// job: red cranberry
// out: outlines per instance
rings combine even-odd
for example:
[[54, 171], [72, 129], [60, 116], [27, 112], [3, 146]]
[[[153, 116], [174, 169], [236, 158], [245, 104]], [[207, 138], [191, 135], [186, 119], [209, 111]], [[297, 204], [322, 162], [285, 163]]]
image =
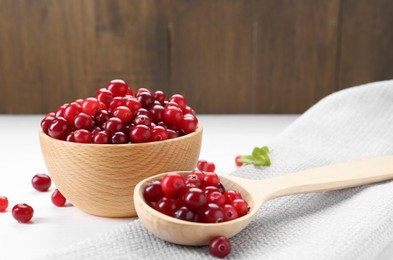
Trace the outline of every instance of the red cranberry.
[[126, 99], [124, 100], [126, 100], [124, 105], [129, 108], [132, 112], [133, 113], [134, 113], [140, 109], [141, 107], [142, 109], [142, 105], [135, 97], [129, 96], [131, 97], [126, 97]]
[[74, 133], [75, 132], [70, 132], [66, 138], [66, 141], [69, 142], [75, 142]]
[[234, 190], [229, 190], [224, 193], [224, 195], [226, 200], [226, 204], [232, 204], [232, 202], [236, 199], [242, 199], [242, 197], [240, 193]]
[[198, 121], [196, 117], [190, 114], [185, 114], [181, 122], [180, 123], [180, 129], [186, 134], [188, 134], [193, 132], [197, 129], [198, 123]]
[[203, 181], [204, 185], [209, 186], [218, 186], [219, 182], [219, 178], [218, 178], [217, 174], [216, 174], [213, 172], [207, 172], [204, 177]]
[[154, 96], [155, 100], [159, 102], [163, 105], [166, 97], [165, 93], [163, 91], [157, 90], [159, 91], [155, 91]]
[[185, 187], [185, 181], [182, 175], [181, 175], [177, 173], [169, 173], [164, 176], [161, 181], [161, 187], [164, 194], [170, 197], [174, 197], [178, 195]]
[[210, 193], [209, 194], [207, 197], [207, 201], [208, 203], [212, 203], [216, 204], [221, 207], [223, 207], [225, 203], [225, 199], [224, 195], [217, 191], [214, 191]]
[[174, 102], [178, 104], [181, 109], [185, 109], [187, 105], [186, 99], [181, 95], [180, 94], [176, 94], [172, 96], [168, 101], [170, 102]]
[[198, 178], [202, 181], [204, 180], [205, 172], [199, 170], [195, 170], [190, 173], [193, 174], [194, 174], [198, 176]]
[[175, 210], [174, 216], [175, 218], [187, 221], [194, 221], [195, 217], [195, 216], [194, 212], [187, 208], [188, 207], [182, 206], [184, 207], [180, 207], [176, 212]]
[[224, 221], [228, 221], [236, 219], [239, 216], [237, 211], [235, 207], [229, 204], [225, 204], [223, 207], [224, 213]]
[[181, 199], [186, 207], [192, 210], [196, 210], [201, 208], [207, 204], [207, 200], [206, 196], [202, 190], [198, 188], [189, 188], [182, 194]]
[[79, 129], [74, 132], [74, 138], [75, 142], [80, 143], [90, 143], [92, 140], [92, 133], [85, 129]]
[[114, 134], [113, 132], [111, 139], [113, 144], [123, 144], [128, 143], [128, 138], [125, 133], [121, 132], [115, 132]]
[[110, 103], [109, 107], [112, 111], [113, 110], [117, 107], [122, 106], [126, 106], [127, 99], [123, 97], [114, 97]]
[[150, 127], [149, 127], [145, 125], [137, 125], [133, 127], [130, 132], [130, 139], [132, 143], [142, 143], [150, 141], [151, 133]]
[[187, 187], [190, 187], [203, 188], [202, 183], [202, 182], [199, 177], [195, 174], [190, 174], [186, 176], [185, 181]]
[[237, 167], [238, 165], [238, 167], [243, 165], [243, 163], [239, 161], [239, 160], [241, 156], [242, 155], [239, 155], [235, 157], [235, 162]]
[[94, 117], [94, 121], [95, 125], [100, 126], [102, 126], [110, 117], [109, 112], [106, 110], [102, 110], [99, 114]]
[[110, 137], [106, 131], [101, 131], [97, 133], [96, 133], [93, 138], [93, 143], [96, 144], [110, 144], [111, 142], [111, 141]]
[[112, 92], [115, 97], [121, 96], [122, 97], [126, 95], [129, 90], [129, 88], [125, 81], [118, 79], [114, 79], [116, 80], [112, 80], [107, 84], [106, 89]]
[[203, 171], [204, 171], [204, 167], [207, 162], [208, 161], [204, 160], [200, 159], [202, 160], [198, 160], [197, 165], [196, 165], [198, 170]]
[[2, 212], [6, 211], [7, 208], [9, 204], [8, 199], [8, 198], [4, 196], [0, 196], [0, 212]]
[[164, 195], [164, 194], [161, 187], [161, 182], [157, 180], [156, 180], [147, 184], [144, 189], [143, 194], [145, 200], [151, 202], [156, 202], [161, 199]]
[[81, 107], [83, 112], [91, 116], [95, 116], [97, 114], [101, 111], [101, 106], [99, 101], [95, 98], [86, 98], [83, 102]]
[[64, 205], [66, 203], [66, 199], [65, 198], [58, 189], [54, 189], [56, 190], [52, 193], [51, 199], [53, 204], [59, 207]]
[[134, 116], [136, 117], [140, 115], [144, 115], [150, 118], [152, 117], [152, 115], [150, 111], [144, 108], [140, 108], [135, 114]]
[[64, 117], [64, 112], [65, 108], [69, 105], [67, 104], [63, 104], [62, 106], [58, 107], [55, 113], [55, 117]]
[[49, 115], [51, 116], [46, 116], [41, 122], [41, 127], [43, 131], [47, 134], [48, 134], [48, 129], [49, 127], [52, 123], [55, 118], [54, 115]]
[[53, 138], [61, 140], [65, 140], [68, 135], [71, 131], [72, 129], [71, 125], [65, 118], [61, 117], [58, 117], [54, 119], [48, 129], [48, 134]]
[[216, 223], [223, 222], [224, 220], [224, 212], [222, 208], [216, 204], [212, 203], [208, 203], [203, 209], [199, 211], [199, 216], [203, 223]]
[[249, 206], [247, 202], [245, 200], [241, 199], [236, 199], [232, 201], [232, 205], [236, 208], [236, 210], [238, 213], [239, 217], [246, 215], [249, 211]]
[[190, 107], [188, 106], [187, 105], [185, 109], [182, 109], [184, 115], [189, 114], [196, 116], [194, 115], [196, 115], [195, 111]]
[[84, 129], [89, 130], [93, 129], [94, 125], [94, 121], [92, 116], [82, 112], [75, 117], [73, 122], [74, 124], [75, 129]]
[[165, 108], [161, 105], [155, 105], [148, 111], [150, 111], [152, 116], [152, 120], [154, 123], [158, 123], [163, 121], [163, 114], [165, 110]]
[[96, 92], [95, 97], [97, 100], [103, 103], [108, 107], [110, 106], [110, 104], [114, 97], [113, 93], [111, 91], [104, 88], [101, 88]]
[[208, 196], [210, 195], [210, 193], [215, 192], [220, 192], [218, 188], [219, 187], [213, 186], [206, 186], [204, 190], [204, 191], [207, 197]]
[[32, 186], [37, 190], [43, 192], [48, 190], [51, 185], [51, 178], [46, 174], [41, 173], [43, 174], [38, 174], [34, 175], [31, 182], [32, 182]]
[[158, 141], [167, 140], [168, 138], [168, 133], [166, 129], [164, 127], [160, 126], [154, 126], [151, 131], [151, 141]]
[[179, 201], [173, 198], [166, 197], [162, 197], [157, 203], [155, 207], [156, 210], [164, 214], [169, 216], [173, 216], [177, 209], [180, 208], [180, 204]]
[[150, 93], [146, 92], [141, 92], [137, 97], [138, 101], [142, 104], [142, 107], [146, 109], [150, 109], [154, 104], [154, 98]]
[[135, 94], [136, 97], [140, 97], [138, 96], [143, 93], [147, 93], [151, 94], [151, 93], [148, 89], [144, 88], [139, 88]]
[[179, 137], [179, 135], [176, 131], [171, 129], [167, 129], [168, 137], [168, 139], [171, 139]]
[[125, 106], [117, 106], [112, 112], [113, 116], [118, 117], [123, 123], [127, 123], [131, 121], [133, 116], [133, 114], [129, 108]]
[[207, 162], [204, 166], [203, 172], [204, 171], [209, 172], [213, 172], [215, 171], [215, 167], [214, 163], [210, 162]]
[[109, 118], [106, 122], [105, 129], [107, 133], [111, 135], [112, 134], [115, 132], [120, 132], [124, 130], [124, 126], [122, 121], [119, 118], [115, 117], [111, 117], [113, 118]]
[[73, 124], [75, 118], [81, 111], [81, 106], [77, 103], [76, 102], [72, 102], [65, 108], [64, 113], [64, 117], [69, 123]]
[[12, 209], [12, 214], [15, 219], [19, 222], [22, 223], [26, 223], [30, 221], [32, 219], [34, 212], [33, 208], [27, 204], [23, 203], [21, 204], [16, 204]]
[[163, 115], [164, 122], [169, 126], [173, 127], [177, 127], [183, 118], [183, 115], [181, 109], [173, 106], [168, 106], [170, 107], [165, 108]]
[[227, 256], [231, 251], [231, 245], [229, 241], [226, 237], [222, 236], [218, 236], [212, 238], [209, 243], [209, 249], [212, 255], [219, 258], [223, 258]]
[[139, 115], [134, 118], [133, 123], [136, 125], [142, 125], [149, 126], [151, 125], [151, 121], [149, 117], [145, 115]]

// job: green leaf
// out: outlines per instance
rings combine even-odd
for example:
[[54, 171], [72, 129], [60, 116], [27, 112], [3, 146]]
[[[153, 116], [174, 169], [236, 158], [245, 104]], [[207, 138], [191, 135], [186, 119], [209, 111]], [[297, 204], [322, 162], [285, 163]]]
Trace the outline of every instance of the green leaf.
[[242, 156], [237, 160], [245, 164], [252, 164], [255, 166], [269, 166], [271, 165], [271, 161], [269, 155], [270, 152], [268, 147], [266, 146], [262, 146], [264, 147], [255, 147], [253, 150], [251, 155], [246, 155]]
[[260, 158], [255, 159], [254, 164], [256, 166], [264, 166], [266, 165], [266, 161], [264, 157], [260, 157]]
[[257, 147], [255, 147], [252, 152], [252, 156], [255, 157], [255, 158], [260, 156], [264, 154], [262, 149]]

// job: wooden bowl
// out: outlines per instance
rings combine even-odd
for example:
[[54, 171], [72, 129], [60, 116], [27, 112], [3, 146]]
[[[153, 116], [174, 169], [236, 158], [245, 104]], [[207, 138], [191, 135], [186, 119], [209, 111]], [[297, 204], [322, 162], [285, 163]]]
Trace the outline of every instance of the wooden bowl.
[[42, 154], [50, 175], [61, 193], [75, 206], [89, 214], [106, 217], [132, 217], [136, 216], [133, 200], [134, 187], [142, 180], [162, 172], [177, 171], [189, 171], [195, 169], [199, 156], [201, 145], [203, 129], [200, 125], [195, 132], [178, 138], [163, 141], [146, 143], [117, 145], [87, 144], [82, 144], [58, 140], [50, 137], [40, 130], [39, 135]]

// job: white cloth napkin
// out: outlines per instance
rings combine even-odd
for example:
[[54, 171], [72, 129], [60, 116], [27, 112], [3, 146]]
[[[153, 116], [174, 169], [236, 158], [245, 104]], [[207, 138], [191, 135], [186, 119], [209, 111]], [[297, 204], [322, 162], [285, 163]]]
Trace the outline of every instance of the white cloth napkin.
[[[232, 249], [229, 259], [303, 259], [357, 259], [375, 259], [393, 238], [393, 181], [383, 183], [331, 192], [298, 195], [279, 198], [266, 203], [259, 211], [254, 221], [243, 231], [231, 239]], [[272, 165], [268, 168], [257, 168], [253, 166], [240, 167], [233, 175], [254, 179], [268, 178], [318, 166], [352, 160], [393, 154], [393, 81], [383, 81], [339, 91], [323, 99], [306, 112], [280, 135], [274, 143], [270, 144]], [[139, 221], [135, 221], [103, 235], [78, 243], [45, 257], [47, 259], [203, 259], [212, 258], [207, 247], [188, 247], [171, 244], [163, 241], [148, 233]]]

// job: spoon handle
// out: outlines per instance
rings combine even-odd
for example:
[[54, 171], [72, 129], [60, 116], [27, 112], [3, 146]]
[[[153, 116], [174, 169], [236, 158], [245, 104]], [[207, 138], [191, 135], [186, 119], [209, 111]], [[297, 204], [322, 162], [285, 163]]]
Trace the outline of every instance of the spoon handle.
[[303, 193], [318, 192], [328, 191], [341, 189], [379, 182], [393, 179], [393, 156], [389, 156], [387, 157], [379, 157], [365, 160], [355, 161], [309, 169], [284, 176], [271, 179], [268, 195], [269, 199], [287, 195]]

